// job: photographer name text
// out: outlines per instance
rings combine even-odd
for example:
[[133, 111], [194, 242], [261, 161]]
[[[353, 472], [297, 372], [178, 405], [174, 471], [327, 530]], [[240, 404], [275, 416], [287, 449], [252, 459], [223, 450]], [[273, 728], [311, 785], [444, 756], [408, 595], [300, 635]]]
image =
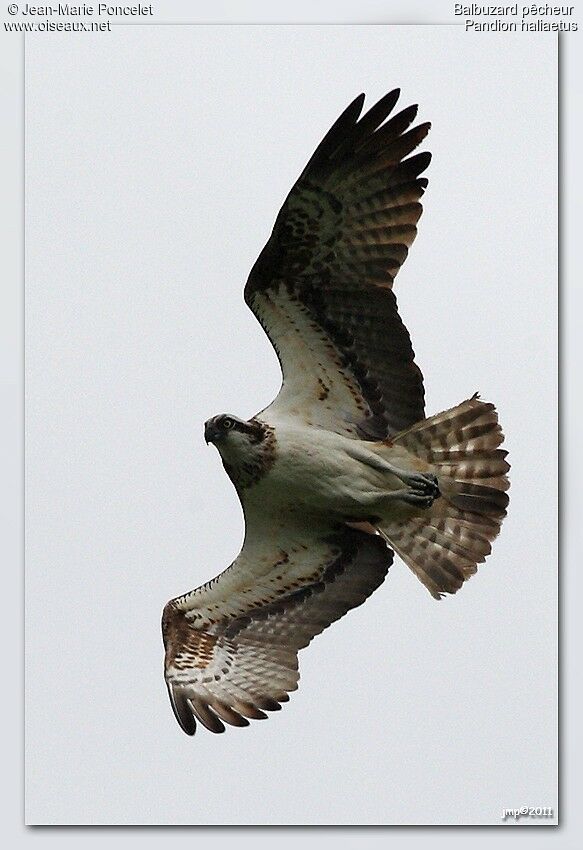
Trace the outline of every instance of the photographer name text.
[[20, 7], [20, 14], [24, 16], [54, 17], [84, 17], [99, 16], [114, 17], [137, 16], [153, 16], [153, 5], [136, 4], [132, 5], [113, 5], [102, 3], [95, 6], [86, 4], [75, 5], [71, 4], [58, 4], [49, 6], [31, 5], [26, 3]]

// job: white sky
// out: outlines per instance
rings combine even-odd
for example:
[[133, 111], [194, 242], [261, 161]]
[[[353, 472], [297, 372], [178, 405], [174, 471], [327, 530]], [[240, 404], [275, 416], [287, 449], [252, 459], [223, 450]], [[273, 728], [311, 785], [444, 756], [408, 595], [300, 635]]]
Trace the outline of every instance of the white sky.
[[[556, 39], [539, 35], [469, 38], [460, 28], [126, 27], [101, 38], [29, 37], [27, 45], [27, 759], [29, 823], [499, 823], [503, 806], [556, 804]], [[512, 464], [510, 512], [491, 557], [461, 593], [437, 604], [397, 558], [381, 590], [300, 653], [301, 688], [279, 714], [246, 729], [185, 737], [172, 716], [163, 681], [159, 617], [165, 601], [222, 571], [238, 552], [243, 530], [240, 507], [215, 451], [203, 443], [202, 422], [216, 412], [252, 415], [272, 398], [280, 384], [276, 357], [242, 300], [243, 281], [269, 233], [282, 200], [328, 126], [359, 91], [366, 91], [368, 105], [397, 84], [403, 89], [401, 106], [420, 103], [419, 119], [434, 122], [426, 147], [434, 153], [419, 234], [395, 287], [426, 382], [428, 414], [450, 406], [477, 391], [498, 405]]]

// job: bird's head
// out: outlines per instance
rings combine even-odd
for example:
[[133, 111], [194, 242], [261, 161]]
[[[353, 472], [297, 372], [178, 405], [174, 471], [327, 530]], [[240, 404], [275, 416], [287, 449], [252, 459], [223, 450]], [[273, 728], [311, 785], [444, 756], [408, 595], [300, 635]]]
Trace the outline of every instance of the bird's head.
[[206, 442], [215, 445], [220, 454], [227, 472], [236, 487], [245, 487], [258, 480], [269, 466], [275, 440], [273, 428], [255, 418], [245, 422], [232, 414], [222, 414], [213, 417], [206, 422], [204, 432]]
[[246, 422], [231, 414], [221, 414], [211, 418], [205, 423], [204, 432], [205, 441], [216, 446], [223, 458], [245, 454], [262, 442], [266, 434], [266, 426], [254, 418]]

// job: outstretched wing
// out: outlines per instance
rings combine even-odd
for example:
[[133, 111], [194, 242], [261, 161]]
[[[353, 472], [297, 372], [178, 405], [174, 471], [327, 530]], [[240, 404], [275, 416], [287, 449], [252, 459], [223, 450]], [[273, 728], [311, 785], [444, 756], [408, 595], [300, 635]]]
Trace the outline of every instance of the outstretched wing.
[[227, 723], [236, 726], [247, 726], [249, 719], [266, 718], [265, 711], [278, 710], [297, 686], [299, 677], [297, 653], [330, 624], [361, 603], [382, 583], [394, 556], [381, 537], [348, 527], [337, 529], [290, 529], [270, 534], [266, 528], [247, 536], [242, 552], [232, 566], [214, 580], [185, 596], [172, 600], [164, 609], [162, 627], [165, 650], [165, 676], [172, 706], [179, 724], [187, 734], [195, 734], [197, 720], [213, 732], [223, 732]]
[[419, 201], [428, 182], [419, 176], [431, 161], [429, 152], [407, 157], [425, 137], [430, 125], [426, 123], [409, 130], [418, 110], [412, 105], [387, 120], [397, 101], [399, 90], [387, 94], [359, 120], [364, 100], [361, 94], [341, 115], [323, 139], [283, 205], [270, 238], [254, 266], [245, 288], [245, 299], [264, 328], [278, 355], [283, 373], [282, 389], [268, 409], [272, 419], [280, 413], [297, 416], [310, 424], [355, 437], [380, 440], [424, 418], [424, 395], [422, 374], [416, 365], [409, 335], [399, 316], [391, 285], [416, 235], [416, 224], [423, 210]]

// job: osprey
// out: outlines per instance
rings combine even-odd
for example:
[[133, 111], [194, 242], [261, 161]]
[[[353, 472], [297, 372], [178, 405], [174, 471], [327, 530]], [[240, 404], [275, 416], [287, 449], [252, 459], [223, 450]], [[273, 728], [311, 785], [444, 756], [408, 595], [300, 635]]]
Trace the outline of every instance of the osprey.
[[223, 732], [225, 723], [240, 727], [281, 707], [298, 684], [298, 651], [336, 620], [366, 600], [382, 583], [396, 552], [436, 599], [457, 591], [489, 553], [507, 509], [508, 469], [495, 407], [475, 396], [444, 412], [425, 419], [423, 379], [392, 290], [393, 281], [416, 235], [429, 152], [409, 156], [429, 132], [428, 122], [408, 129], [417, 115], [416, 105], [391, 115], [400, 94], [395, 89], [360, 118], [365, 95], [357, 96], [328, 131], [283, 204], [272, 233], [246, 281], [245, 299], [271, 341], [280, 362], [284, 382], [274, 402], [247, 422], [227, 413], [205, 423], [205, 440], [215, 445], [242, 504], [246, 526], [244, 543], [238, 558], [216, 578], [165, 605], [162, 622], [167, 686], [174, 714], [185, 733], [194, 735], [197, 720], [212, 732]]

